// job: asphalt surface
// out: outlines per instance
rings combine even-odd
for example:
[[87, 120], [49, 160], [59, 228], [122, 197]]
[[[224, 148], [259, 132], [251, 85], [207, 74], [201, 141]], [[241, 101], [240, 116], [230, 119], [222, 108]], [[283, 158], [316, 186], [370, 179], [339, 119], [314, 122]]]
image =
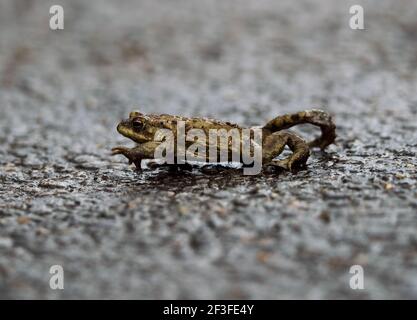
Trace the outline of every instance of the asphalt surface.
[[[296, 298], [417, 298], [417, 89], [417, 3], [413, 1], [243, 1], [52, 1], [1, 1], [0, 7], [0, 298], [158, 298], [238, 298], [261, 299]], [[116, 124], [133, 109], [190, 116], [208, 116], [247, 125], [260, 125], [280, 114], [316, 107], [331, 112], [337, 125], [338, 141], [324, 152], [314, 151], [305, 170], [296, 173], [268, 172], [255, 176], [244, 176], [237, 170], [226, 169], [172, 173], [164, 169], [136, 173], [122, 157], [110, 157], [112, 146], [133, 144], [116, 133]], [[49, 6], [60, 3], [65, 9], [65, 30], [49, 30]], [[365, 30], [349, 29], [349, 6], [359, 2], [365, 9]], [[65, 290], [51, 290], [49, 268], [59, 263], [65, 271]], [[351, 290], [349, 268], [357, 263], [364, 268], [365, 289]], [[308, 138], [318, 132], [305, 126], [299, 132]]]

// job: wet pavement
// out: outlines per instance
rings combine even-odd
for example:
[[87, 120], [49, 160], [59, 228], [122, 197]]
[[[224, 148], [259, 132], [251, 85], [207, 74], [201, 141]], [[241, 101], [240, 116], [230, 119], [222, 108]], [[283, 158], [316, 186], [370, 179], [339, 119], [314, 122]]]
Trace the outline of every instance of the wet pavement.
[[[329, 1], [132, 1], [21, 1], [0, 3], [0, 223], [0, 298], [192, 298], [267, 299], [290, 298], [417, 298], [417, 44], [416, 3], [412, 1], [359, 1], [343, 4]], [[122, 157], [110, 157], [112, 146], [133, 144], [116, 133], [116, 124], [132, 110], [193, 116], [207, 116], [244, 125], [260, 125], [278, 115], [314, 107], [331, 112], [337, 125], [337, 142], [324, 152], [314, 151], [305, 170], [297, 172], [265, 172], [256, 176], [244, 176], [240, 171], [223, 169], [174, 173], [164, 169], [135, 172]], [[365, 8], [365, 31], [349, 29], [349, 6], [358, 3]], [[65, 30], [49, 30], [49, 6], [62, 3], [65, 11]], [[60, 264], [65, 270], [65, 290], [50, 290], [50, 266]], [[349, 268], [358, 264], [364, 268], [365, 290], [351, 290]], [[294, 130], [308, 138], [319, 132], [307, 126]]]

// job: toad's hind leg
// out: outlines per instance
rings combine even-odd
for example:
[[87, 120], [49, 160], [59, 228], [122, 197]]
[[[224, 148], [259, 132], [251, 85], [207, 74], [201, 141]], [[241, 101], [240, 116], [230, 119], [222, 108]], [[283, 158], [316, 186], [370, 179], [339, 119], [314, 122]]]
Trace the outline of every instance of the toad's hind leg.
[[[286, 169], [291, 170], [296, 167], [301, 167], [305, 165], [310, 154], [309, 146], [305, 141], [294, 133], [286, 132], [276, 132], [267, 137], [266, 138], [263, 143], [263, 165], [272, 165], [282, 167]], [[274, 160], [274, 158], [281, 154], [286, 144], [289, 147], [293, 153], [288, 157], [282, 160]]]
[[318, 147], [323, 150], [329, 145], [333, 143], [336, 137], [335, 131], [336, 127], [330, 115], [322, 110], [313, 109], [291, 114], [289, 114], [277, 117], [267, 123], [264, 128], [272, 131], [273, 132], [283, 130], [299, 124], [303, 124], [307, 123], [315, 125], [320, 127], [321, 131], [321, 136], [315, 139], [307, 144], [311, 147]]

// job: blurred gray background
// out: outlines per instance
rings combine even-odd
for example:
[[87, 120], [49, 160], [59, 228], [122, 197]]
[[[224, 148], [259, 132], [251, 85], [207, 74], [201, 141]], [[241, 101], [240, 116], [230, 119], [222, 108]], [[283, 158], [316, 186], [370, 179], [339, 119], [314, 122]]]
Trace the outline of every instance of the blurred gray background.
[[[417, 122], [417, 1], [307, 1], [239, 0], [113, 1], [73, 1], [1, 0], [0, 13], [0, 298], [151, 298], [264, 299], [417, 298], [417, 203], [416, 180]], [[208, 173], [198, 172], [172, 174], [163, 169], [136, 174], [122, 157], [110, 157], [111, 146], [133, 144], [117, 134], [115, 127], [132, 109], [192, 116], [208, 116], [247, 125], [261, 125], [275, 116], [315, 107], [331, 112], [337, 125], [338, 143], [329, 147], [327, 153], [313, 152], [306, 170], [293, 174], [287, 172], [265, 173], [252, 177], [230, 170]], [[349, 29], [349, 6], [360, 3], [365, 9], [365, 31]], [[65, 30], [49, 30], [49, 6], [62, 4], [65, 14]], [[65, 271], [65, 290], [49, 289], [50, 265], [61, 264]], [[365, 290], [351, 290], [349, 267], [359, 263], [365, 270]], [[307, 126], [298, 132], [307, 137], [318, 132]]]

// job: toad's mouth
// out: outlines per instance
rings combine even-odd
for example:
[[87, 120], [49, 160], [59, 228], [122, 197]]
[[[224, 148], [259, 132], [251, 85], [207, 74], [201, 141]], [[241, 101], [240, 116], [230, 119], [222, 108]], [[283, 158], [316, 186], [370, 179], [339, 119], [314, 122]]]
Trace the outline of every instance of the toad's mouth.
[[127, 126], [122, 123], [120, 123], [117, 127], [117, 131], [122, 135], [134, 141], [134, 142], [141, 143], [149, 141], [149, 139], [142, 134], [134, 131], [132, 128]]

